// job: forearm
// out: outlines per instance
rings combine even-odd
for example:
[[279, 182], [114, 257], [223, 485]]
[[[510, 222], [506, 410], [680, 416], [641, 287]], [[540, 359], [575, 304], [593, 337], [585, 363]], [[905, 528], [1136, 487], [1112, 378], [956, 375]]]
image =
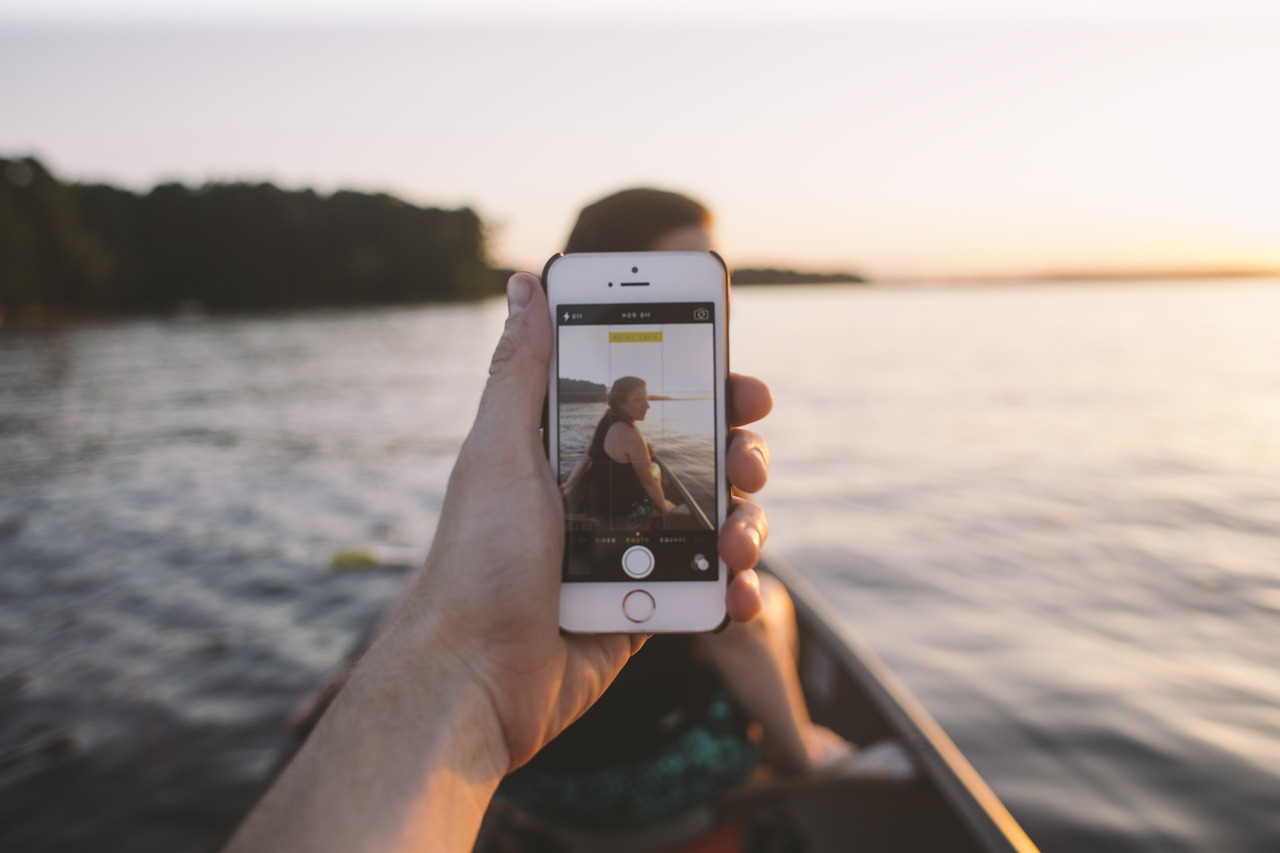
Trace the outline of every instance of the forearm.
[[423, 643], [414, 641], [402, 622], [391, 628], [370, 650], [305, 745], [234, 838], [227, 853], [247, 851], [470, 851], [487, 803], [508, 764], [504, 739], [481, 692], [446, 652], [422, 655]]

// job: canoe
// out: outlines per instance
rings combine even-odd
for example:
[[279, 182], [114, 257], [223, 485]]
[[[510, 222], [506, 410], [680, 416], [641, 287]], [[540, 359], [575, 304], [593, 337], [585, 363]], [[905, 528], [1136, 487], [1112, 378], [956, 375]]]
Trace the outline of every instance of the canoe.
[[[555, 840], [551, 847], [532, 846], [513, 849], [547, 849], [571, 853], [704, 853], [740, 850], [885, 853], [1031, 853], [1038, 849], [940, 726], [875, 653], [844, 624], [838, 612], [788, 563], [777, 554], [767, 554], [759, 569], [773, 575], [788, 589], [795, 606], [800, 643], [799, 673], [812, 718], [859, 745], [897, 742], [915, 770], [908, 781], [861, 777], [754, 780], [681, 818], [637, 832], [602, 833], [551, 827]], [[507, 822], [500, 806], [492, 809], [476, 848], [481, 853], [512, 849], [506, 832], [492, 832]]]
[[857, 744], [897, 743], [913, 768], [907, 779], [870, 775], [749, 781], [715, 801], [663, 824], [624, 832], [602, 832], [543, 826], [525, 846], [503, 830], [511, 821], [500, 805], [492, 809], [476, 848], [479, 853], [502, 850], [554, 850], [566, 853], [709, 853], [713, 851], [857, 851], [861, 853], [1034, 853], [1038, 849], [934, 719], [865, 643], [847, 628], [832, 607], [788, 562], [769, 554], [759, 567], [785, 584], [795, 604], [800, 640], [800, 676], [812, 718]]
[[777, 791], [779, 803], [805, 831], [810, 851], [895, 851], [965, 853], [1031, 853], [1038, 849], [939, 725], [871, 649], [843, 624], [841, 617], [793, 567], [777, 555], [768, 555], [760, 567], [782, 581], [794, 599], [801, 641], [800, 675], [813, 720], [829, 727], [856, 744], [867, 744], [889, 738], [901, 744], [917, 769], [914, 781], [889, 785], [833, 781]]

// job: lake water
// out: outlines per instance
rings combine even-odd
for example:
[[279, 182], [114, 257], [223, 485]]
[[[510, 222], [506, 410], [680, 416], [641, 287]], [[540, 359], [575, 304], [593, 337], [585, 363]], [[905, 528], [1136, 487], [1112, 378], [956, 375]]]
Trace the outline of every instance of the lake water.
[[[1044, 851], [1274, 851], [1280, 832], [1280, 282], [934, 288], [743, 288], [733, 294], [733, 364], [772, 382], [778, 409], [762, 426], [775, 462], [766, 493], [774, 546], [810, 578], [923, 700]], [[0, 330], [0, 850], [198, 850], [216, 846], [248, 807], [286, 739], [281, 720], [400, 585], [400, 571], [334, 571], [330, 559], [345, 548], [418, 558], [428, 546], [454, 453], [468, 428], [505, 310], [498, 301], [474, 305], [181, 322], [119, 322], [56, 331]]]

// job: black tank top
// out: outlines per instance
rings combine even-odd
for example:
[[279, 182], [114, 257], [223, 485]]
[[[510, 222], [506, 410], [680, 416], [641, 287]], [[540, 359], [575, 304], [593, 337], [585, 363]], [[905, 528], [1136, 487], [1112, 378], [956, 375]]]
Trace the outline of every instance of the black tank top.
[[594, 516], [606, 519], [623, 518], [631, 513], [648, 497], [631, 462], [615, 462], [604, 450], [605, 439], [611, 427], [618, 423], [631, 424], [609, 410], [597, 426], [588, 450], [591, 466], [587, 473], [587, 510]]

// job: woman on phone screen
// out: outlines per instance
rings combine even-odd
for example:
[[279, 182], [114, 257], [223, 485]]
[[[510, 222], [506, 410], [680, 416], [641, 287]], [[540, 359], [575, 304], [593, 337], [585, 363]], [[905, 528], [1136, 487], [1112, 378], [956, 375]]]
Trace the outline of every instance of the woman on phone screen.
[[647, 385], [643, 379], [633, 376], [623, 376], [612, 383], [607, 396], [607, 409], [597, 424], [587, 447], [561, 488], [571, 506], [576, 502], [574, 496], [581, 486], [581, 500], [586, 514], [607, 529], [639, 529], [655, 515], [660, 516], [678, 509], [664, 494], [660, 476], [655, 470], [651, 449], [637, 423], [643, 421], [650, 407]]

